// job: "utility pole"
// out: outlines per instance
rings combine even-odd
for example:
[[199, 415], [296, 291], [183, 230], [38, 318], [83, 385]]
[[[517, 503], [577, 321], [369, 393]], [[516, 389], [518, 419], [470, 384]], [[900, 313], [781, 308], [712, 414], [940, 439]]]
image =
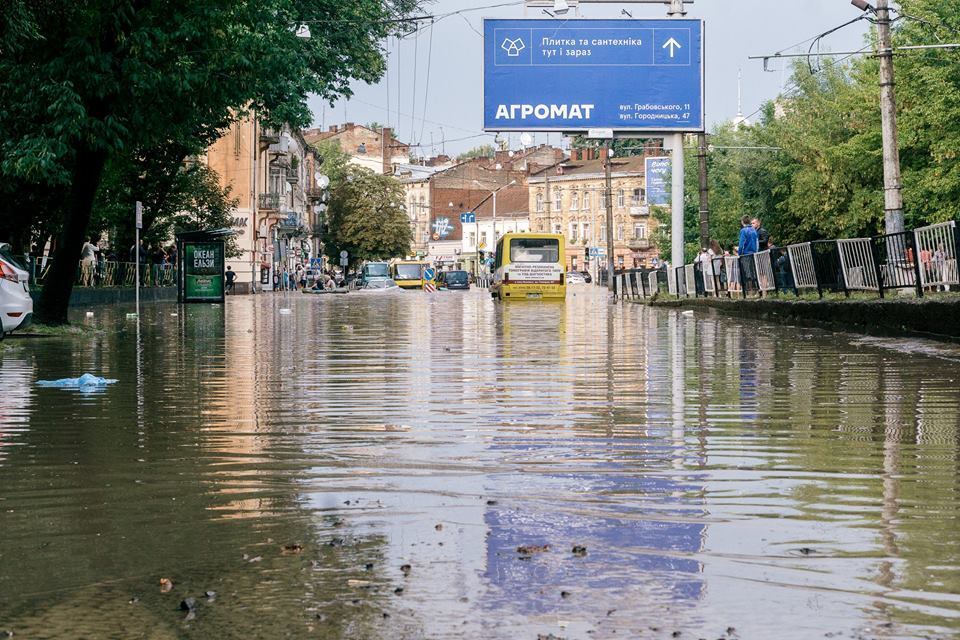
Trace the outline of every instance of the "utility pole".
[[604, 157], [606, 204], [606, 216], [607, 236], [606, 240], [607, 250], [607, 282], [608, 288], [612, 293], [614, 290], [614, 242], [612, 192], [612, 160], [610, 150], [610, 141], [606, 140], [604, 144]]
[[699, 155], [698, 153], [699, 167], [700, 235], [700, 244], [702, 249], [708, 249], [710, 244], [709, 217], [709, 200], [707, 166], [707, 135], [704, 131], [698, 134], [699, 144]]
[[551, 199], [549, 177], [549, 173], [550, 169], [548, 168], [544, 174], [546, 203], [547, 233], [553, 233], [553, 229], [551, 211]]
[[904, 231], [904, 221], [901, 182], [901, 174], [898, 141], [893, 54], [888, 0], [878, 0], [876, 9], [879, 43], [881, 106], [884, 177], [885, 233], [890, 234]]

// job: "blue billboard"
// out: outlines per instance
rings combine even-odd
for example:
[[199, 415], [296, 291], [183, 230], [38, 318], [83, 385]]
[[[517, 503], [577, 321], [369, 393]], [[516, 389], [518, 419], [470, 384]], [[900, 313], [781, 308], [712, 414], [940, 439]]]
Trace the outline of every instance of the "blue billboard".
[[672, 174], [672, 160], [668, 157], [648, 157], [645, 161], [645, 171], [647, 204], [658, 206], [669, 206], [671, 202]]
[[488, 19], [484, 21], [484, 129], [491, 131], [584, 131], [593, 127], [624, 132], [667, 132], [700, 131], [704, 130], [703, 21], [694, 19], [614, 20], [575, 19], [562, 21], [541, 19], [519, 20]]

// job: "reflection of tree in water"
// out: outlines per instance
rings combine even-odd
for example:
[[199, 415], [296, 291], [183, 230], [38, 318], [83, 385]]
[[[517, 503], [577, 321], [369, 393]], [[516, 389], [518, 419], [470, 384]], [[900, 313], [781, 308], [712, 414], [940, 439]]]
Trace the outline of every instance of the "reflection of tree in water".
[[[307, 462], [290, 451], [280, 431], [257, 431], [254, 416], [242, 406], [252, 402], [250, 387], [239, 386], [238, 371], [250, 378], [249, 358], [224, 366], [224, 324], [212, 307], [186, 307], [174, 321], [143, 315], [144, 384], [137, 389], [135, 344], [132, 336], [108, 334], [87, 340], [52, 341], [33, 347], [37, 377], [56, 377], [90, 369], [122, 381], [105, 393], [84, 396], [56, 389], [37, 389], [21, 444], [0, 469], [5, 508], [0, 513], [2, 573], [3, 626], [24, 637], [254, 637], [268, 629], [274, 637], [301, 637], [312, 629], [322, 637], [377, 637], [394, 594], [383, 572], [384, 538], [358, 535], [347, 517], [315, 515], [303, 507], [300, 479]], [[198, 600], [196, 618], [186, 623], [177, 605], [187, 596]], [[171, 578], [175, 586], [170, 593], [160, 594], [159, 578]], [[295, 542], [304, 547], [300, 553], [283, 553], [282, 546]], [[203, 597], [206, 591], [217, 592], [212, 602]], [[261, 400], [270, 411], [270, 399]]]

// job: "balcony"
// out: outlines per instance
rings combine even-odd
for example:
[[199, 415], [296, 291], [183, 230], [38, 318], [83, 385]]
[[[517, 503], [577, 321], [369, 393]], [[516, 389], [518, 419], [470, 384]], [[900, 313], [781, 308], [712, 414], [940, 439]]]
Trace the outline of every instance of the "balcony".
[[274, 129], [262, 128], [261, 127], [259, 135], [259, 145], [262, 152], [272, 145], [278, 145], [280, 142], [280, 132]]
[[274, 193], [261, 193], [258, 197], [258, 209], [265, 211], [278, 211], [280, 207], [281, 198], [280, 194]]
[[650, 209], [649, 205], [643, 204], [638, 204], [636, 205], [632, 205], [629, 210], [631, 216], [650, 216]]
[[647, 250], [651, 248], [651, 242], [649, 238], [639, 238], [636, 237], [629, 239], [627, 243], [629, 248], [639, 250]]

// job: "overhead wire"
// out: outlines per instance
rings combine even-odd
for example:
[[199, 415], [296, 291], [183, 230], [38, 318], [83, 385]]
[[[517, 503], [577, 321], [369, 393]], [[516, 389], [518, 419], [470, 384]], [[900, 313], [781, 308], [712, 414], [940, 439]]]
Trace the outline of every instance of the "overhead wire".
[[422, 143], [425, 127], [427, 108], [429, 101], [429, 87], [431, 74], [432, 56], [433, 22], [431, 21], [428, 49], [428, 60], [426, 74], [423, 109], [421, 120], [421, 126], [420, 133], [417, 139], [418, 143]]

